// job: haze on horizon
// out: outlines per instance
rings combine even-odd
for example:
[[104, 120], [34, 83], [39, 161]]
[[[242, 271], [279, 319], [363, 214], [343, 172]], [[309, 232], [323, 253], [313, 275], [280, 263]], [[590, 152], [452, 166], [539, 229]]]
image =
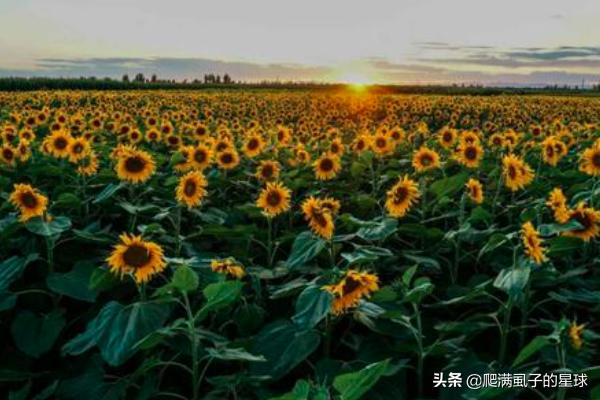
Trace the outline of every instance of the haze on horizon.
[[156, 74], [161, 78], [178, 80], [200, 78], [206, 73], [228, 73], [236, 80], [252, 81], [269, 80], [336, 81], [413, 84], [454, 83], [501, 85], [590, 84], [600, 82], [600, 2], [593, 0], [478, 1], [474, 0], [374, 0], [370, 1], [340, 0], [308, 0], [293, 2], [272, 0], [203, 2], [187, 0], [160, 1], [156, 0], [5, 0], [0, 3], [0, 76], [105, 77], [119, 78], [124, 74]]

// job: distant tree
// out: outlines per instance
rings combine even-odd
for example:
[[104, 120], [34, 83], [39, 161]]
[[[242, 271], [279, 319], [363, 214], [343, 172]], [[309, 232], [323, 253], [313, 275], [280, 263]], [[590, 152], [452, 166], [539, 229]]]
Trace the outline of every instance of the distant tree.
[[143, 73], [139, 73], [135, 75], [134, 82], [144, 83], [145, 82], [145, 78]]
[[151, 78], [151, 82], [154, 83], [158, 82], [157, 81], [157, 76], [156, 74], [152, 74]]
[[124, 74], [122, 78], [122, 82], [124, 82], [128, 83], [130, 80], [128, 74]]
[[221, 82], [221, 77], [222, 76], [218, 75], [217, 74], [215, 83], [220, 84]]
[[232, 83], [231, 77], [226, 73], [223, 77], [223, 82], [224, 84], [228, 84]]

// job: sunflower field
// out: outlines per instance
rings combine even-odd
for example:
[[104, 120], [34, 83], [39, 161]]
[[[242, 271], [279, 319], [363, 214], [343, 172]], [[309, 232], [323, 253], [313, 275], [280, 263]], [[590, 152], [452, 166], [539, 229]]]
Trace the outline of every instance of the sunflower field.
[[[0, 392], [8, 399], [270, 399], [275, 400], [442, 399], [600, 399], [600, 97], [387, 95], [339, 91], [269, 90], [133, 91], [45, 91], [0, 94], [0, 324]], [[447, 374], [585, 374], [588, 382], [580, 387], [558, 386], [552, 389], [505, 386], [477, 389], [434, 384], [435, 375]]]

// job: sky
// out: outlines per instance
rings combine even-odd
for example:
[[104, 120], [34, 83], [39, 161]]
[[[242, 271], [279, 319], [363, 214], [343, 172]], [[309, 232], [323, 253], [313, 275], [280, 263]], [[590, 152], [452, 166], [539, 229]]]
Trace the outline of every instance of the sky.
[[414, 84], [544, 85], [549, 84], [590, 85], [600, 81], [600, 0], [321, 0], [218, 0], [0, 0], [0, 76], [105, 77], [119, 78], [126, 73], [132, 76], [138, 72], [176, 80], [200, 78], [206, 73], [229, 73], [233, 79], [246, 81], [279, 80]]

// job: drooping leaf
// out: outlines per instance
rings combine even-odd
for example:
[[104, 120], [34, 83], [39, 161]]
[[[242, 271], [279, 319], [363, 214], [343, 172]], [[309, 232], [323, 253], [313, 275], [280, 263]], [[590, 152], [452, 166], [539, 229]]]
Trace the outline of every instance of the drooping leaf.
[[54, 217], [51, 221], [47, 222], [41, 218], [35, 218], [25, 224], [26, 228], [31, 232], [41, 236], [48, 237], [58, 235], [66, 231], [71, 228], [71, 221], [68, 217], [62, 216]]
[[80, 354], [97, 345], [104, 360], [112, 366], [119, 366], [135, 353], [134, 344], [150, 333], [161, 328], [169, 313], [168, 305], [158, 302], [138, 302], [126, 306], [113, 301], [106, 304], [95, 318], [89, 322], [85, 331], [67, 343], [63, 348], [63, 354], [76, 355]]
[[319, 287], [315, 285], [310, 285], [305, 288], [299, 296], [296, 302], [295, 313], [291, 320], [301, 328], [305, 329], [312, 328], [318, 324], [322, 319], [326, 317], [329, 312], [331, 306], [332, 296], [329, 292], [323, 290]]
[[26, 310], [19, 312], [13, 321], [11, 328], [12, 337], [19, 350], [32, 357], [36, 358], [49, 351], [53, 345], [65, 325], [65, 320], [60, 310], [56, 309], [48, 314], [39, 316], [30, 311]]
[[314, 235], [310, 231], [305, 231], [297, 236], [294, 242], [289, 256], [285, 264], [291, 269], [304, 265], [319, 255], [322, 250], [326, 248], [326, 241]]
[[20, 257], [14, 256], [7, 259], [0, 263], [0, 291], [3, 291], [9, 288], [10, 285], [20, 277], [24, 270], [27, 265], [38, 258], [38, 253], [28, 254], [26, 257]]
[[93, 272], [98, 268], [91, 262], [83, 262], [76, 263], [73, 270], [67, 273], [58, 273], [54, 272], [48, 275], [46, 281], [48, 288], [57, 293], [80, 300], [90, 302], [94, 302], [98, 292], [89, 288], [89, 282]]
[[389, 359], [371, 364], [356, 372], [348, 373], [336, 376], [333, 383], [333, 387], [340, 393], [342, 400], [358, 400], [371, 388], [375, 385], [380, 378], [385, 374], [388, 368]]

